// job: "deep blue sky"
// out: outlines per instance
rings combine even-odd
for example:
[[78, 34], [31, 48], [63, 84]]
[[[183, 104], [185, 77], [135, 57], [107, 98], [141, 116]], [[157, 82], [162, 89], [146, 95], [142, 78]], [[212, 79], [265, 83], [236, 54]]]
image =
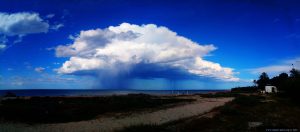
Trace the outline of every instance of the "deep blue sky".
[[[33, 0], [0, 0], [0, 12], [9, 14], [21, 12], [25, 12], [38, 13], [40, 17], [51, 25], [63, 24], [64, 26], [56, 30], [50, 30], [46, 33], [40, 33], [28, 34], [22, 38], [22, 42], [11, 44], [19, 37], [3, 35], [8, 39], [7, 45], [12, 46], [0, 52], [0, 89], [13, 89], [52, 88], [98, 88], [97, 79], [91, 76], [65, 75], [58, 74], [54, 69], [59, 68], [69, 58], [59, 58], [55, 56], [55, 51], [50, 49], [60, 45], [74, 42], [67, 36], [79, 34], [81, 30], [86, 30], [99, 28], [103, 29], [109, 26], [117, 26], [124, 22], [140, 25], [150, 23], [166, 27], [180, 35], [190, 39], [195, 42], [202, 44], [212, 44], [218, 48], [203, 59], [218, 63], [225, 67], [233, 68], [235, 72], [239, 72], [235, 76], [241, 79], [237, 82], [208, 81], [205, 79], [186, 79], [171, 81], [167, 78], [145, 79], [133, 79], [129, 88], [142, 89], [160, 89], [170, 88], [183, 89], [220, 89], [246, 85], [252, 85], [251, 79], [256, 79], [259, 74], [260, 68], [266, 68], [271, 76], [281, 70], [280, 66], [285, 67], [290, 66], [294, 62], [297, 67], [300, 54], [300, 1], [294, 0], [188, 0], [181, 1], [171, 0], [99, 0], [45, 0], [41, 1]], [[50, 14], [54, 14], [54, 18], [45, 18]], [[45, 69], [40, 72], [36, 72], [38, 67]]]

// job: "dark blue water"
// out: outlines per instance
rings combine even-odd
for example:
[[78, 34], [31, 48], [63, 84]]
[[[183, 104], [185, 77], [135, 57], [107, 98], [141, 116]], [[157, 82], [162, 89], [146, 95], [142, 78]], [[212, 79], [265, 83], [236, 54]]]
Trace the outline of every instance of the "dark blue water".
[[67, 90], [47, 89], [44, 90], [42, 89], [37, 89], [35, 90], [0, 90], [0, 96], [2, 96], [9, 92], [15, 93], [18, 96], [100, 96], [117, 95], [136, 94], [140, 93], [154, 95], [168, 95], [187, 94], [205, 93], [216, 92], [222, 92], [227, 90]]

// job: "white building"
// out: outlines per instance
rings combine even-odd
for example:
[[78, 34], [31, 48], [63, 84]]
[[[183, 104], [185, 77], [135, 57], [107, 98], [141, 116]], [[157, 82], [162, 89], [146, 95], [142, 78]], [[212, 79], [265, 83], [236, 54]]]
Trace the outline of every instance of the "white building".
[[278, 91], [276, 87], [274, 86], [265, 86], [265, 92], [268, 93], [277, 93]]

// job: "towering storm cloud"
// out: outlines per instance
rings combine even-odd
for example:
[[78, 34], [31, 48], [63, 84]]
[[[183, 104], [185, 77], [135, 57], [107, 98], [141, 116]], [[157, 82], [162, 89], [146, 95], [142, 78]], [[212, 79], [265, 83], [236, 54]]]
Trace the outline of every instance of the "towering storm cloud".
[[102, 78], [118, 77], [127, 78], [154, 78], [177, 79], [183, 79], [191, 77], [210, 78], [226, 81], [238, 81], [238, 78], [234, 77], [234, 73], [232, 68], [224, 67], [217, 63], [212, 62], [202, 59], [217, 48], [213, 45], [202, 45], [189, 39], [179, 35], [166, 27], [160, 26], [154, 24], [140, 25], [136, 25], [127, 23], [123, 23], [118, 26], [110, 26], [104, 29], [96, 29], [81, 31], [79, 35], [74, 38], [74, 42], [71, 44], [59, 45], [56, 49], [56, 57], [67, 57], [69, 58], [57, 71], [62, 74], [87, 75], [93, 75]]

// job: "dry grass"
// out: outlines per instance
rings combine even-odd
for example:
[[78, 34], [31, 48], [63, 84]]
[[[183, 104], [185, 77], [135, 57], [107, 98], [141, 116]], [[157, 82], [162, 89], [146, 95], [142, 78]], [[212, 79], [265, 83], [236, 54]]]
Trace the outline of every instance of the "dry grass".
[[[197, 98], [198, 100], [194, 102], [183, 105], [173, 107], [156, 111], [147, 111], [130, 114], [130, 115], [118, 118], [113, 117], [102, 117], [98, 119], [76, 122], [63, 123], [47, 124], [43, 124], [29, 125], [17, 123], [4, 123], [0, 124], [0, 131], [19, 131], [19, 130], [27, 132], [38, 132], [42, 131], [45, 132], [50, 131], [48, 132], [81, 131], [110, 131], [119, 130], [125, 127], [134, 126], [140, 124], [162, 124], [184, 118], [188, 118], [197, 115], [205, 113], [216, 107], [223, 105], [226, 102], [232, 100], [232, 98], [202, 98], [198, 96], [191, 96], [191, 98]], [[184, 97], [187, 98], [189, 97]]]
[[174, 122], [168, 123], [161, 125], [152, 125], [148, 126], [144, 125], [140, 126], [134, 126], [131, 128], [127, 128], [122, 131], [125, 132], [130, 132], [133, 128], [137, 131], [143, 131], [147, 129], [151, 129], [157, 131], [169, 132], [188, 131], [199, 131], [203, 132], [220, 131], [266, 131], [267, 128], [291, 128], [299, 131], [300, 127], [300, 105], [291, 101], [290, 99], [286, 98], [280, 98], [272, 95], [266, 96], [251, 96], [241, 95], [237, 96], [235, 100], [221, 107], [214, 110], [218, 112], [213, 118], [202, 116], [199, 118], [191, 118]]

